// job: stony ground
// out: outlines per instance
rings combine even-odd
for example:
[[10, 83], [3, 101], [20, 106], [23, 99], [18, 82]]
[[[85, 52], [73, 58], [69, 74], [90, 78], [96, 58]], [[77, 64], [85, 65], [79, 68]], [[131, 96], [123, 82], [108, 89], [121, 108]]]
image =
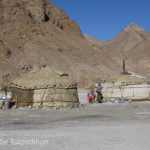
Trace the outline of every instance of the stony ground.
[[[81, 107], [72, 109], [71, 108], [55, 110], [53, 109], [42, 109], [42, 110], [24, 109], [0, 110], [0, 150], [9, 150], [7, 149], [16, 150], [30, 150], [28, 149], [37, 150], [91, 150], [91, 149], [96, 150], [150, 150], [150, 144], [149, 140], [150, 134], [150, 102], [141, 102], [135, 103], [128, 103], [114, 104], [110, 103], [98, 104], [86, 104], [85, 107]], [[85, 104], [85, 95], [80, 93], [80, 98]]]

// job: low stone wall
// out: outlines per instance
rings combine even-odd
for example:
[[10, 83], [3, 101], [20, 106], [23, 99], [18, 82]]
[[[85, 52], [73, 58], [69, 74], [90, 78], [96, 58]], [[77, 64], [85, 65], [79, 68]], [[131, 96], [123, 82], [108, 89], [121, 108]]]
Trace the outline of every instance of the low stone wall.
[[127, 100], [150, 100], [150, 85], [145, 83], [133, 85], [120, 85], [122, 86], [115, 85], [112, 83], [104, 83], [103, 85], [103, 89], [102, 91], [104, 98], [110, 99], [119, 98]]

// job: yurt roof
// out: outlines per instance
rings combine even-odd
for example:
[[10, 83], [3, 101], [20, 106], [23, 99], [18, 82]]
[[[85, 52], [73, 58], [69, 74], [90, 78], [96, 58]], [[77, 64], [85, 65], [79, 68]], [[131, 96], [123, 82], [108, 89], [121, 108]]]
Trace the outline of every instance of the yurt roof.
[[150, 78], [145, 78], [143, 79], [132, 76], [126, 75], [115, 75], [117, 76], [112, 76], [107, 79], [106, 78], [106, 82], [112, 82], [116, 85], [133, 84], [140, 84], [145, 83], [150, 84]]
[[68, 74], [58, 71], [53, 68], [44, 68], [40, 69], [35, 69], [26, 74], [22, 75], [14, 80], [11, 85], [11, 87], [15, 87], [23, 89], [36, 89], [49, 88], [53, 87], [58, 88], [70, 88], [77, 87], [77, 85], [76, 81], [75, 81], [68, 76]]

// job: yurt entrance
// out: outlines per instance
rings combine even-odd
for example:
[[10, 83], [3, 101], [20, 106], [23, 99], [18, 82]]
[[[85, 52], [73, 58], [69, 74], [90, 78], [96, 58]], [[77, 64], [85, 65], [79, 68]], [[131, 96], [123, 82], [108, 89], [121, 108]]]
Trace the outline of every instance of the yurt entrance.
[[32, 106], [33, 104], [33, 100], [34, 90], [26, 89], [27, 90], [17, 88], [13, 88], [12, 93], [13, 99], [17, 100], [16, 101], [16, 105], [17, 107], [21, 107]]

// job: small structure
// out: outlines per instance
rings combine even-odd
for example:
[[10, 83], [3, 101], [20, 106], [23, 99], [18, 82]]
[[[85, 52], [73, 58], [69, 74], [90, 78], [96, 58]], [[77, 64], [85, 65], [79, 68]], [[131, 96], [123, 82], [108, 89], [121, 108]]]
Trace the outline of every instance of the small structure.
[[77, 89], [77, 83], [73, 79], [69, 78], [68, 74], [63, 73], [59, 72], [52, 68], [44, 68], [40, 69], [36, 69], [30, 72], [19, 77], [13, 81], [11, 85], [12, 89], [12, 96], [15, 101], [16, 99], [16, 105], [20, 107], [31, 106], [35, 107], [39, 106], [48, 107], [59, 107], [74, 106], [78, 106], [79, 104]]
[[150, 79], [148, 78], [140, 78], [133, 76], [124, 75], [120, 75], [118, 76], [112, 77], [106, 80], [104, 84], [103, 85], [103, 89], [102, 91], [104, 98], [112, 100], [111, 99], [119, 98], [125, 100], [150, 100]]

